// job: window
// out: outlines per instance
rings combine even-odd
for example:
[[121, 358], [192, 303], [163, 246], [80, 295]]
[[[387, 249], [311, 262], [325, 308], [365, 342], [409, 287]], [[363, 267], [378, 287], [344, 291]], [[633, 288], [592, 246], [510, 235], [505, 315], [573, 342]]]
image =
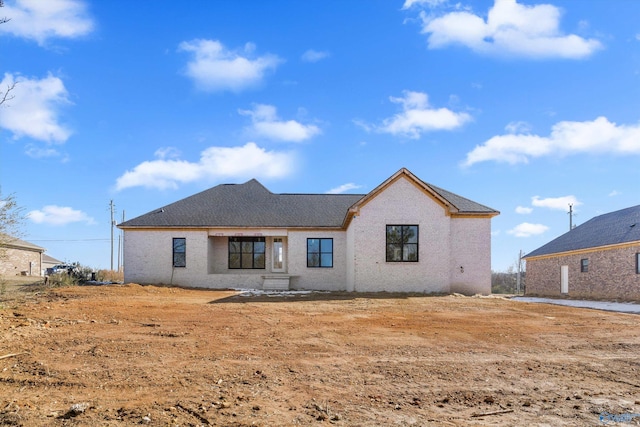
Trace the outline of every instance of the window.
[[333, 266], [333, 238], [307, 238], [307, 267], [332, 268]]
[[265, 269], [265, 237], [229, 237], [229, 269]]
[[581, 259], [581, 272], [583, 273], [588, 272], [589, 266], [589, 260], [587, 259]]
[[386, 262], [418, 262], [418, 225], [386, 225]]
[[636, 274], [640, 274], [640, 253], [636, 253]]
[[186, 267], [186, 238], [173, 238], [173, 267]]

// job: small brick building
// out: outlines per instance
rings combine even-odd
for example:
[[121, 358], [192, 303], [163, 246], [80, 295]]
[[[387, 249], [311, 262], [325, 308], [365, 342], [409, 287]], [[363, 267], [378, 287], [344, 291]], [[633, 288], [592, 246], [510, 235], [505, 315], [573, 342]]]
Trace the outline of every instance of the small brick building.
[[614, 300], [640, 300], [640, 205], [595, 217], [525, 256], [527, 264], [527, 280], [526, 295], [531, 296], [561, 297]]
[[41, 276], [43, 271], [43, 259], [45, 248], [36, 245], [16, 238], [8, 237], [5, 234], [0, 241], [0, 276], [13, 276], [17, 275], [34, 276]]

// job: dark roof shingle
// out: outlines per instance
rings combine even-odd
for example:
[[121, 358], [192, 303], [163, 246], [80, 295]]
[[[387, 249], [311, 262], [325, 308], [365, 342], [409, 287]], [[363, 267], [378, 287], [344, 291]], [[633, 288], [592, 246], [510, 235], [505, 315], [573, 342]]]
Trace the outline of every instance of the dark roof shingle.
[[640, 205], [639, 205], [595, 217], [526, 255], [525, 258], [540, 256], [611, 245], [640, 241]]
[[133, 219], [127, 221], [121, 224], [122, 227], [290, 227], [340, 227], [350, 206], [359, 200], [364, 195], [340, 194], [273, 194], [253, 178], [244, 184], [222, 184]]
[[[244, 184], [222, 184], [119, 224], [120, 228], [155, 227], [317, 227], [342, 228], [349, 209], [366, 196], [362, 194], [274, 194], [253, 178]], [[461, 212], [472, 213], [498, 213], [492, 209], [447, 191], [423, 182]]]
[[442, 197], [445, 199], [455, 207], [462, 213], [495, 213], [498, 212], [491, 208], [463, 197], [456, 194], [440, 188], [431, 184], [425, 183], [427, 185]]

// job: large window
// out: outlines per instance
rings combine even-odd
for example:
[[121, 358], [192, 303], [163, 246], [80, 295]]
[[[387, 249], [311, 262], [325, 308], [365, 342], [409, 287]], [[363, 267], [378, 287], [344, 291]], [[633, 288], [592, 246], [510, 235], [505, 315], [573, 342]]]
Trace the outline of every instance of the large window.
[[173, 267], [186, 267], [186, 238], [173, 238]]
[[418, 225], [386, 225], [386, 262], [418, 262]]
[[229, 237], [229, 269], [265, 269], [265, 237]]
[[333, 238], [307, 238], [307, 267], [324, 267], [329, 268], [333, 267]]

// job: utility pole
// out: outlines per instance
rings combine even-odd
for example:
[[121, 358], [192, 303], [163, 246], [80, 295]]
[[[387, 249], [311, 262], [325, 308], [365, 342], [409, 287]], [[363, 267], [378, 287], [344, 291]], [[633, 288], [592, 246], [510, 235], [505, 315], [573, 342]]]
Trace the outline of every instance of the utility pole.
[[113, 261], [114, 254], [114, 227], [115, 223], [114, 218], [114, 210], [115, 204], [114, 206], [113, 200], [110, 200], [110, 204], [111, 224], [111, 262], [110, 267], [112, 272], [113, 270], [114, 259]]
[[516, 290], [518, 295], [520, 294], [521, 290], [521, 283], [522, 263], [522, 256], [523, 254], [521, 249], [519, 252], [518, 264], [517, 273], [517, 277]]
[[569, 213], [568, 211], [570, 221], [570, 225], [569, 230], [572, 230], [573, 228], [573, 205], [571, 204], [569, 204]]
[[[120, 272], [123, 266], [123, 255], [124, 257], [123, 249], [124, 241], [123, 237], [123, 233], [122, 229], [119, 233], [118, 238], [118, 272]], [[125, 212], [123, 209], [122, 216], [122, 224], [125, 220]]]

